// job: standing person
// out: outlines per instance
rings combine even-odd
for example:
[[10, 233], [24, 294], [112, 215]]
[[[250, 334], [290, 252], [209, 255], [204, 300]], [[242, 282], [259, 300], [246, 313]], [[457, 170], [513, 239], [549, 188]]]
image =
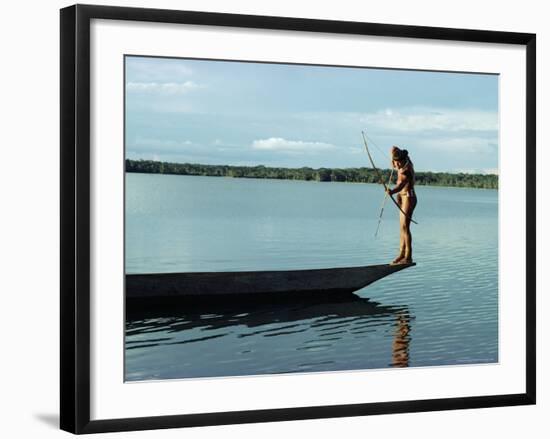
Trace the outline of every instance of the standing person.
[[397, 257], [393, 260], [391, 264], [407, 264], [413, 262], [412, 255], [412, 237], [410, 227], [413, 212], [417, 203], [417, 197], [414, 189], [415, 177], [413, 164], [409, 157], [407, 149], [402, 150], [394, 145], [391, 150], [392, 164], [393, 168], [397, 170], [398, 176], [396, 186], [392, 189], [387, 189], [389, 195], [397, 194], [397, 202], [401, 208], [400, 217], [400, 251]]

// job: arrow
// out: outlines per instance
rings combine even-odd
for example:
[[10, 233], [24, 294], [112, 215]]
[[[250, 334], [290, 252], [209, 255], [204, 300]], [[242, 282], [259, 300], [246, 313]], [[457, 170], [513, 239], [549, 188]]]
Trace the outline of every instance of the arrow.
[[[383, 215], [384, 210], [388, 196], [388, 193], [386, 192], [384, 197], [379, 216], [377, 227], [374, 237], [376, 238], [378, 233]], [[392, 168], [388, 182], [392, 183], [391, 182], [394, 170], [393, 168]]]

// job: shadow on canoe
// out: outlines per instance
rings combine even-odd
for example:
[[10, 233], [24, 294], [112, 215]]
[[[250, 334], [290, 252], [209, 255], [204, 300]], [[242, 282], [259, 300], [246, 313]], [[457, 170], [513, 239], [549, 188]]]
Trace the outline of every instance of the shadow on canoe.
[[339, 295], [348, 295], [367, 286], [376, 281], [396, 272], [415, 265], [416, 264], [384, 265], [322, 269], [275, 271], [208, 272], [186, 273], [132, 274], [126, 275], [126, 304], [130, 306], [143, 305], [149, 306], [153, 303], [206, 302], [212, 304], [222, 301], [240, 300], [238, 302], [279, 300], [289, 299], [293, 300], [311, 298], [325, 299]]

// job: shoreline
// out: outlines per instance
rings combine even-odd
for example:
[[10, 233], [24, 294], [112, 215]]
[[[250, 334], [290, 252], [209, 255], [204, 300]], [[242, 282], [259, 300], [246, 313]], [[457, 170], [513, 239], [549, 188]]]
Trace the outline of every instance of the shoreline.
[[[170, 173], [151, 172], [133, 171], [125, 170], [125, 174], [161, 175], [170, 176], [198, 177], [213, 178], [221, 178], [249, 180], [260, 180], [283, 181], [288, 181], [304, 183], [323, 184], [327, 183], [346, 184], [356, 184], [379, 185], [379, 182], [365, 182], [343, 181], [326, 181], [298, 179], [271, 178], [267, 177], [230, 176], [226, 175], [206, 175], [192, 174]], [[468, 189], [483, 190], [498, 191], [498, 187], [493, 188], [470, 186], [458, 186], [435, 184], [426, 184], [416, 183], [416, 186], [435, 188], [458, 189]]]

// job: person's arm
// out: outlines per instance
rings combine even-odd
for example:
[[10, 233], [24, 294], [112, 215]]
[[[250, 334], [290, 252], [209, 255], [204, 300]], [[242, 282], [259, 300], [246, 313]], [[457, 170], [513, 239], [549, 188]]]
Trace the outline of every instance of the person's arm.
[[396, 186], [392, 189], [387, 188], [389, 189], [388, 190], [389, 195], [392, 195], [399, 192], [405, 187], [409, 180], [408, 177], [407, 173], [404, 171], [399, 171], [398, 176], [398, 180]]

